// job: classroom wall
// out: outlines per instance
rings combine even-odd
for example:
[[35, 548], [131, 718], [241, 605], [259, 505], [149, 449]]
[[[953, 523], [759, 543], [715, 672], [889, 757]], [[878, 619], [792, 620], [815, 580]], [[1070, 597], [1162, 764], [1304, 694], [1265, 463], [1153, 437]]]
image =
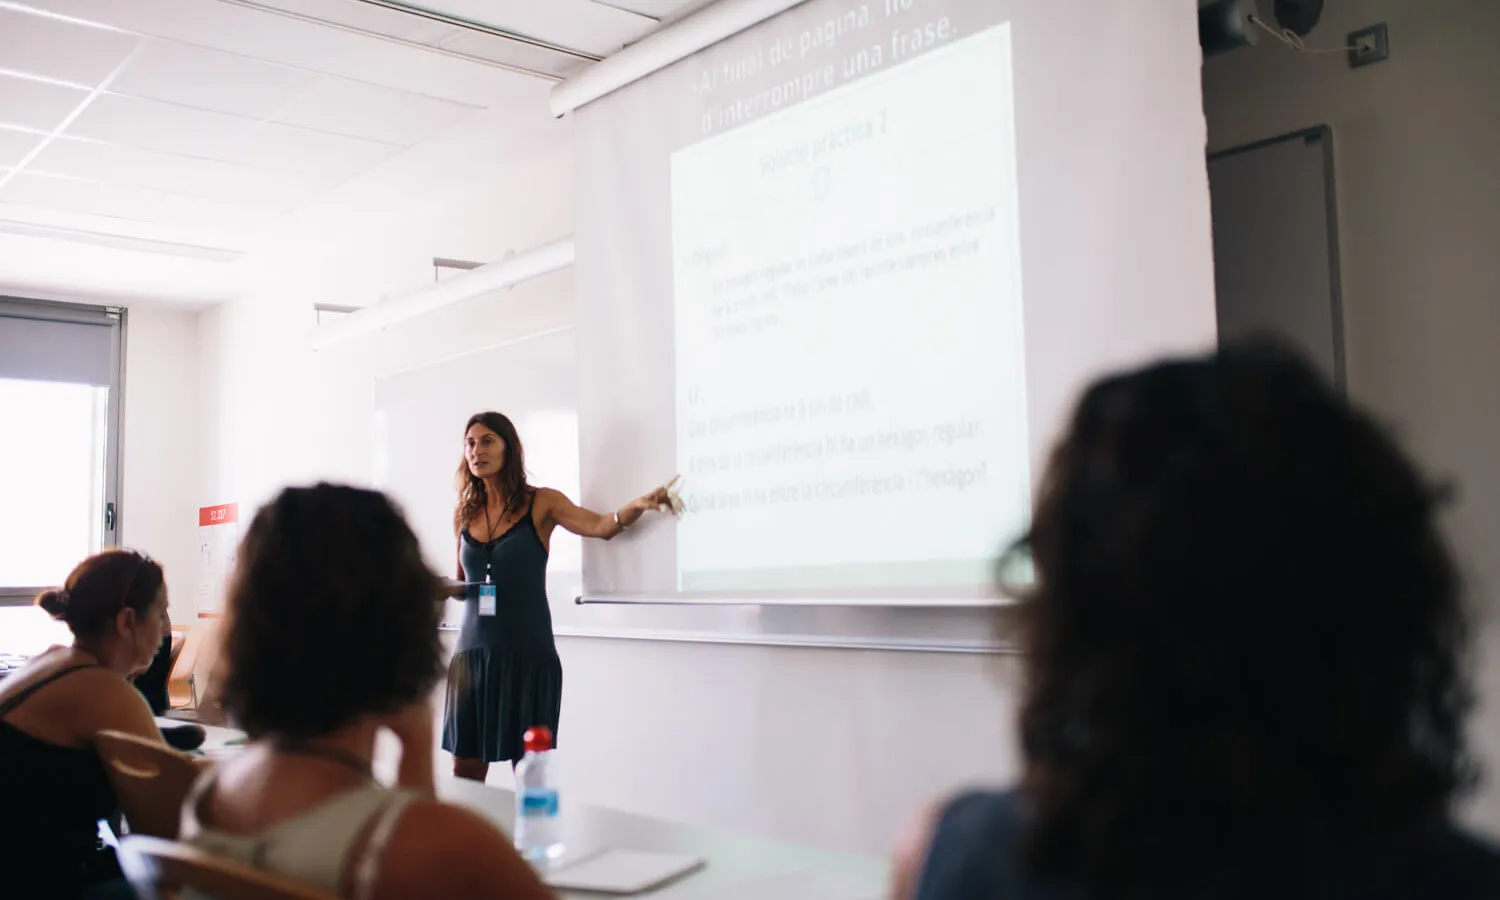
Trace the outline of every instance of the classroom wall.
[[146, 552], [164, 566], [172, 616], [180, 624], [195, 618], [198, 581], [197, 546], [196, 473], [200, 457], [197, 352], [197, 312], [133, 305], [126, 314], [121, 503], [121, 545]]
[[[570, 798], [842, 849], [884, 854], [903, 824], [931, 796], [973, 779], [998, 780], [1013, 774], [1009, 674], [1001, 658], [570, 639], [561, 639], [566, 679], [561, 758]], [[330, 478], [368, 484], [374, 473], [374, 385], [377, 377], [575, 322], [571, 273], [566, 271], [393, 326], [382, 333], [314, 353], [308, 349], [313, 302], [366, 303], [380, 293], [429, 282], [433, 255], [490, 261], [571, 233], [571, 160], [568, 123], [541, 118], [549, 128], [516, 147], [513, 124], [476, 122], [460, 150], [419, 148], [393, 163], [418, 173], [459, 172], [466, 176], [460, 188], [433, 184], [403, 192], [396, 217], [377, 193], [362, 196], [358, 185], [292, 225], [279, 247], [257, 259], [244, 296], [200, 314], [197, 362], [207, 390], [199, 503], [242, 502], [246, 516], [283, 484]], [[504, 784], [510, 776], [497, 768], [493, 779]]]
[[[1349, 372], [1352, 393], [1391, 422], [1435, 472], [1456, 476], [1464, 492], [1448, 521], [1481, 605], [1495, 607], [1500, 561], [1490, 550], [1500, 536], [1500, 420], [1489, 397], [1500, 380], [1500, 307], [1492, 296], [1500, 280], [1500, 201], [1489, 161], [1500, 157], [1500, 122], [1493, 116], [1498, 7], [1484, 0], [1352, 0], [1330, 6], [1314, 42], [1337, 42], [1349, 28], [1384, 19], [1391, 24], [1392, 61], [1354, 72], [1336, 55], [1301, 57], [1269, 44], [1210, 60], [1204, 74], [1211, 143], [1216, 150], [1322, 122], [1334, 126], [1338, 156]], [[871, 854], [885, 851], [901, 824], [927, 798], [966, 782], [1014, 777], [1014, 662], [990, 657], [560, 639], [568, 679], [560, 743], [570, 797]], [[399, 219], [371, 199], [339, 228], [313, 214], [273, 251], [243, 297], [200, 315], [197, 364], [208, 387], [200, 502], [259, 502], [283, 483], [330, 477], [364, 483], [373, 475], [373, 383], [379, 376], [573, 321], [571, 280], [566, 272], [397, 326], [382, 335], [313, 354], [306, 347], [313, 301], [366, 303], [374, 294], [424, 282], [432, 254], [491, 260], [571, 231], [566, 136], [519, 154], [504, 146], [499, 123], [470, 146], [494, 151], [488, 180], [463, 190], [414, 191], [401, 201]], [[1494, 707], [1500, 699], [1500, 668], [1483, 670], [1490, 711], [1475, 733], [1490, 758], [1500, 756]], [[1500, 802], [1491, 788], [1470, 811], [1476, 822], [1500, 831]]]
[[1382, 21], [1389, 23], [1391, 59], [1375, 65], [1352, 70], [1340, 54], [1301, 56], [1271, 41], [1214, 58], [1203, 69], [1210, 149], [1225, 149], [1320, 123], [1334, 129], [1349, 390], [1394, 428], [1434, 475], [1456, 481], [1460, 494], [1446, 521], [1469, 580], [1475, 606], [1486, 617], [1479, 674], [1484, 709], [1472, 733], [1493, 776], [1468, 811], [1475, 823], [1500, 834], [1500, 518], [1500, 410], [1495, 399], [1500, 373], [1500, 135], [1500, 5], [1490, 0], [1344, 0], [1329, 4], [1309, 46], [1339, 45], [1349, 31]]
[[[489, 262], [570, 233], [568, 124], [544, 117], [545, 90], [537, 90], [539, 128], [528, 134], [495, 114], [481, 114], [441, 141], [415, 147], [364, 180], [356, 181], [292, 217], [273, 244], [246, 261], [242, 296], [201, 313], [198, 353], [207, 388], [205, 463], [198, 482], [204, 502], [241, 502], [245, 517], [284, 484], [328, 477], [368, 482], [373, 472], [373, 379], [388, 368], [456, 354], [475, 340], [499, 340], [533, 326], [526, 313], [512, 311], [506, 301], [535, 295], [524, 287], [503, 294], [491, 310], [477, 311], [471, 306], [441, 311], [425, 321], [400, 323], [369, 339], [315, 353], [309, 348], [316, 322], [314, 304], [365, 306], [434, 282], [434, 256]], [[553, 290], [537, 309], [553, 308], [571, 322], [571, 292]], [[563, 294], [565, 307], [549, 298]]]

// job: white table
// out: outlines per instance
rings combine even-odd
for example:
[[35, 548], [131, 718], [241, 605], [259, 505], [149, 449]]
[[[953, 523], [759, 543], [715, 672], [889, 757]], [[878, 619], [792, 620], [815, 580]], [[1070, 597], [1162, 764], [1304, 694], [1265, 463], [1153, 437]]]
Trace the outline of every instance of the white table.
[[[886, 861], [763, 839], [702, 826], [695, 826], [568, 801], [564, 792], [562, 809], [563, 839], [569, 857], [609, 848], [690, 854], [707, 860], [705, 868], [643, 896], [654, 900], [884, 900], [888, 895], [888, 869]], [[470, 808], [494, 822], [507, 836], [513, 832], [514, 798], [513, 791], [439, 774], [436, 787], [440, 799]], [[205, 724], [206, 738], [200, 752], [212, 758], [234, 754], [244, 742], [244, 732]], [[396, 755], [377, 749], [375, 771], [387, 782], [394, 776]], [[600, 900], [604, 894], [563, 893], [568, 900]]]
[[210, 758], [217, 758], [235, 753], [245, 742], [248, 736], [242, 731], [231, 728], [192, 722], [184, 720], [157, 717], [156, 722], [159, 728], [170, 728], [194, 723], [205, 730], [205, 742], [194, 752]]
[[[883, 900], [888, 896], [886, 863], [880, 860], [820, 850], [570, 802], [565, 797], [562, 810], [563, 838], [569, 854], [612, 848], [692, 854], [708, 860], [704, 869], [646, 895], [653, 900]], [[507, 835], [511, 833], [514, 815], [514, 797], [512, 791], [449, 777], [439, 779], [438, 792], [442, 799], [471, 808], [495, 822]], [[600, 894], [563, 894], [578, 900], [599, 900]]]

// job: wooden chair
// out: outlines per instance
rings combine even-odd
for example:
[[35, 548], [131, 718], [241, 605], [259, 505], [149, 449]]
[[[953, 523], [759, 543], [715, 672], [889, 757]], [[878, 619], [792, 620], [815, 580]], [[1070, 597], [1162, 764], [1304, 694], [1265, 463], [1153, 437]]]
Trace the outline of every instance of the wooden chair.
[[204, 626], [174, 630], [173, 637], [173, 662], [168, 681], [169, 708], [174, 709], [194, 709], [198, 703], [197, 681], [195, 673], [199, 652], [204, 636]]
[[220, 900], [338, 900], [335, 896], [281, 876], [259, 870], [239, 862], [219, 857], [177, 842], [147, 836], [133, 835], [122, 840], [118, 852], [121, 868], [140, 900], [175, 900], [183, 889], [190, 888]]
[[190, 757], [169, 747], [135, 735], [106, 730], [95, 735], [94, 743], [131, 833], [170, 838], [177, 836], [182, 804], [201, 770]]

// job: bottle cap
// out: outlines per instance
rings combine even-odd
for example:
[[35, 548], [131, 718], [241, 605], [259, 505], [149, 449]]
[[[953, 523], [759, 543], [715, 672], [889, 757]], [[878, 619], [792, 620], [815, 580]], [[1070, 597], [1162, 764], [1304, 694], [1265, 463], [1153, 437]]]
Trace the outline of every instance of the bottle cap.
[[550, 751], [553, 746], [553, 734], [549, 727], [537, 726], [527, 730], [523, 737], [523, 744], [526, 751], [539, 753]]

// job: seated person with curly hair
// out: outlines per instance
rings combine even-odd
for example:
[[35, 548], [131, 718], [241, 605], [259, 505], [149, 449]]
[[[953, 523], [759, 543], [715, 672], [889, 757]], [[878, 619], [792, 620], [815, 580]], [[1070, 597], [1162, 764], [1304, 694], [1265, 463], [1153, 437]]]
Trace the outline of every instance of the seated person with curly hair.
[[1500, 854], [1453, 824], [1454, 801], [1473, 780], [1463, 732], [1472, 697], [1462, 661], [1469, 633], [1455, 568], [1435, 520], [1435, 493], [1389, 436], [1300, 361], [1273, 347], [1249, 346], [1194, 359], [1167, 362], [1102, 380], [1085, 392], [1046, 473], [1027, 541], [1037, 580], [1020, 608], [1025, 675], [1019, 729], [1024, 765], [1018, 790], [961, 795], [920, 823], [897, 858], [898, 900], [1030, 900], [1036, 898], [1191, 900], [1450, 900], [1500, 897]]
[[[183, 839], [206, 851], [254, 865], [344, 897], [402, 900], [409, 898], [502, 896], [518, 900], [549, 897], [549, 893], [499, 830], [475, 814], [433, 799], [434, 712], [428, 700], [442, 671], [438, 627], [445, 587], [423, 562], [416, 538], [394, 505], [381, 493], [321, 484], [284, 491], [257, 514], [242, 544], [228, 597], [222, 648], [224, 710], [253, 738], [248, 748], [202, 778], [188, 797], [183, 811]], [[394, 731], [402, 748], [397, 787], [388, 788], [375, 781], [370, 765], [379, 730]]]

